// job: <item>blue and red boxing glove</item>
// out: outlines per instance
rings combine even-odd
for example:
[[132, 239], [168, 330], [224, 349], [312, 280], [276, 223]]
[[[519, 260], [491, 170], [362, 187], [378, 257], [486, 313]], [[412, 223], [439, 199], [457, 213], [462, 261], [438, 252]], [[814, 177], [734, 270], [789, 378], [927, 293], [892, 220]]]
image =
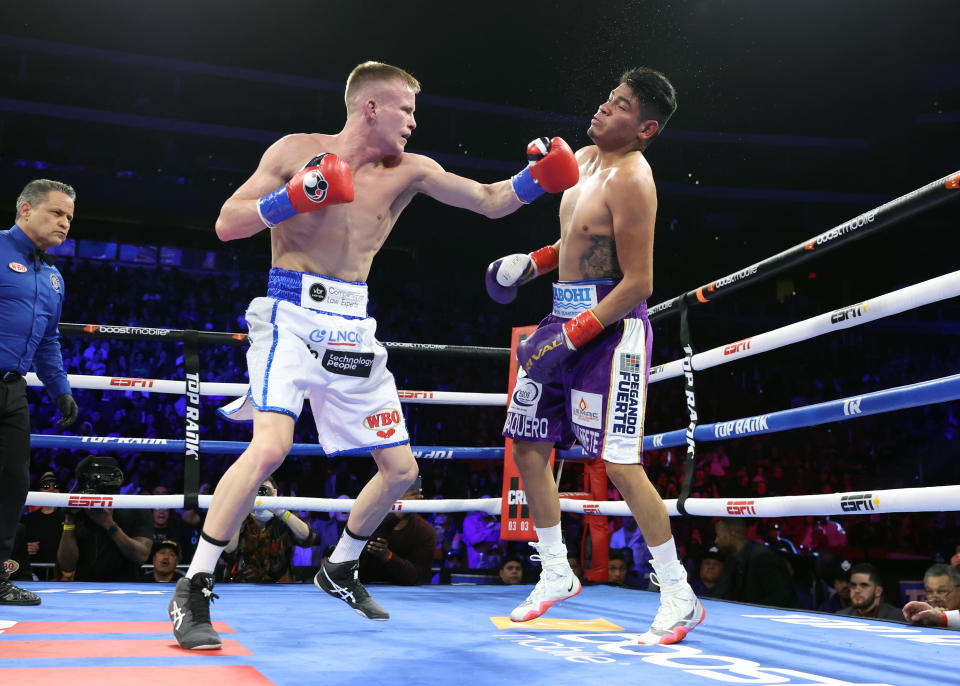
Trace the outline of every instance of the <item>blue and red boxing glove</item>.
[[512, 185], [517, 198], [525, 204], [530, 203], [545, 192], [552, 193], [559, 193], [575, 185], [579, 179], [579, 169], [574, 152], [562, 138], [556, 137], [552, 139], [542, 137], [530, 142], [527, 147], [528, 166], [520, 172], [512, 177]]
[[518, 344], [517, 357], [521, 367], [529, 378], [541, 383], [549, 383], [557, 380], [557, 372], [560, 365], [570, 357], [580, 348], [603, 331], [604, 326], [592, 310], [588, 310], [562, 324], [556, 323], [544, 325]]
[[485, 279], [487, 292], [493, 300], [502, 304], [510, 303], [516, 298], [518, 287], [541, 275], [553, 270], [558, 267], [559, 257], [558, 252], [551, 244], [528, 254], [513, 254], [499, 259], [490, 264], [486, 271]]
[[259, 199], [257, 205], [258, 214], [265, 225], [273, 229], [281, 222], [298, 214], [315, 211], [331, 205], [353, 202], [354, 193], [351, 169], [346, 162], [333, 153], [323, 153], [312, 159], [284, 185]]

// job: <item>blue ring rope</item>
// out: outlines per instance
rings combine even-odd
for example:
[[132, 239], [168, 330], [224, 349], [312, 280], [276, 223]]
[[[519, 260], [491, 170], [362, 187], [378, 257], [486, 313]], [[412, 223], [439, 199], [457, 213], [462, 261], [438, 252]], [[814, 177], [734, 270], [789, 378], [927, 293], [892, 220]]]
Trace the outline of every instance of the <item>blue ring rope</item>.
[[[727, 421], [698, 425], [695, 434], [696, 440], [707, 442], [784, 431], [960, 399], [960, 373], [928, 381], [801, 407]], [[149, 452], [184, 452], [186, 442], [181, 439], [156, 439], [32, 434], [31, 447], [46, 448]], [[504, 447], [412, 446], [415, 457], [423, 459], [503, 459]], [[642, 449], [649, 451], [686, 445], [685, 428], [672, 431], [645, 436]], [[239, 454], [248, 447], [248, 442], [203, 440], [199, 442], [201, 452], [219, 454]], [[290, 455], [326, 456], [320, 445], [296, 443], [291, 450]], [[580, 447], [558, 452], [562, 459], [581, 459], [585, 457]], [[370, 451], [358, 450], [339, 454], [345, 456], [368, 456]]]

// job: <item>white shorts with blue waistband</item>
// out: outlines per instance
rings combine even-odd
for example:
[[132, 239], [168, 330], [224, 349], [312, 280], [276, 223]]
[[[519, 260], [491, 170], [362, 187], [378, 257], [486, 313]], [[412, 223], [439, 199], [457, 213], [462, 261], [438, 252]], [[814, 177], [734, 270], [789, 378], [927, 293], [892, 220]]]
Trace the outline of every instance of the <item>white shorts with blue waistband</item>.
[[250, 384], [246, 394], [219, 410], [222, 416], [233, 421], [252, 421], [254, 410], [286, 414], [297, 420], [305, 398], [309, 398], [318, 433], [318, 442], [328, 455], [336, 455], [347, 450], [384, 448], [410, 443], [393, 375], [386, 369], [387, 351], [376, 339], [376, 321], [367, 315], [367, 288], [365, 283], [347, 282], [319, 275], [276, 269], [271, 269], [267, 297], [254, 298], [246, 312], [250, 342], [247, 359]]

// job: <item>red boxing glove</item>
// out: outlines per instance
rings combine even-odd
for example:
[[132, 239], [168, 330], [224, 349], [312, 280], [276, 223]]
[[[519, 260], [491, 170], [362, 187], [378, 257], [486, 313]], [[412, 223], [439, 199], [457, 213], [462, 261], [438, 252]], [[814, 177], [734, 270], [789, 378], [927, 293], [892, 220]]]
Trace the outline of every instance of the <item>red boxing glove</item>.
[[579, 179], [579, 168], [574, 154], [569, 146], [562, 138], [554, 137], [551, 141], [544, 137], [532, 141], [527, 147], [527, 154], [530, 165], [512, 178], [512, 184], [518, 199], [525, 203], [531, 202], [544, 192], [559, 193], [575, 185]]
[[271, 228], [294, 215], [318, 210], [330, 205], [353, 202], [354, 196], [352, 174], [349, 165], [335, 154], [324, 153], [315, 157], [293, 176], [288, 183], [258, 200], [257, 208], [263, 223]]

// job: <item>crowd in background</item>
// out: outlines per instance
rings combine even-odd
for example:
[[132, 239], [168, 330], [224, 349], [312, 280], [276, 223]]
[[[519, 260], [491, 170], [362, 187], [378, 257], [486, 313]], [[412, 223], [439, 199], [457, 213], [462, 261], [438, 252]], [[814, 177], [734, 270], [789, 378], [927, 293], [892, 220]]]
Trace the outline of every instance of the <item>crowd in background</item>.
[[[957, 483], [958, 403], [953, 402], [794, 431], [700, 444], [692, 488], [694, 497], [754, 497], [837, 492]], [[701, 421], [730, 419], [819, 402], [948, 375], [959, 353], [956, 337], [919, 336], [905, 329], [853, 330], [697, 375]], [[221, 331], [245, 331], [243, 309], [265, 288], [262, 277], [131, 267], [75, 258], [59, 260], [68, 289], [62, 321]], [[814, 588], [828, 566], [822, 560], [916, 560], [919, 566], [951, 557], [960, 538], [960, 516], [943, 513], [881, 514], [836, 517], [796, 517], [761, 521], [749, 530], [752, 540], [762, 541], [790, 559], [800, 588]], [[423, 275], [371, 292], [371, 314], [378, 319], [378, 338], [392, 341], [505, 347], [511, 327], [535, 322], [511, 320], [511, 311], [470, 305], [484, 296], [476, 282], [461, 285], [471, 296], [451, 299], [441, 277]], [[81, 418], [70, 433], [81, 435], [175, 438], [183, 435], [185, 404], [182, 396], [132, 391], [75, 391]], [[61, 342], [67, 373], [165, 379], [183, 379], [182, 344], [66, 337]], [[413, 445], [502, 446], [503, 408], [404, 405]], [[506, 359], [470, 361], [408, 356], [393, 353], [390, 364], [401, 389], [502, 392], [506, 386]], [[477, 553], [476, 531], [500, 531], [496, 519], [452, 513], [430, 517], [438, 532], [435, 565], [438, 569], [497, 568], [516, 554], [528, 565], [525, 546], [488, 534], [484, 553]], [[331, 459], [290, 456], [276, 475], [279, 494], [321, 497], [354, 497], [374, 466], [370, 458]], [[499, 497], [503, 470], [500, 461], [421, 461], [424, 498]], [[127, 493], [182, 492], [181, 456], [151, 452], [116, 452]], [[653, 384], [647, 398], [646, 434], [685, 427], [688, 418], [681, 381]], [[714, 523], [705, 518], [673, 519], [678, 547], [693, 575], [715, 540]], [[201, 378], [205, 381], [245, 382], [243, 346], [201, 346]], [[648, 451], [644, 457], [648, 475], [665, 499], [677, 497], [683, 480], [683, 449]], [[75, 465], [88, 450], [34, 449], [33, 478], [53, 471], [63, 490], [69, 490]], [[246, 441], [250, 427], [222, 420], [214, 410], [228, 398], [204, 398], [200, 432], [203, 439]], [[31, 412], [34, 433], [60, 433], [53, 424], [54, 408], [41, 393], [33, 392]], [[204, 490], [210, 492], [234, 456], [202, 454], [201, 467]], [[679, 358], [670, 322], [656, 327], [654, 364]], [[300, 516], [325, 540], [336, 541], [336, 517], [301, 511]], [[649, 571], [640, 545], [627, 557], [628, 570], [643, 588]], [[176, 535], [186, 564], [198, 527], [184, 524]], [[564, 515], [568, 546], [576, 552], [582, 524], [576, 515]], [[296, 426], [296, 442], [315, 443], [313, 421], [307, 412]], [[580, 469], [567, 463], [560, 491], [581, 491]], [[622, 542], [637, 538], [615, 517], [609, 526]], [[318, 564], [320, 554], [298, 553], [303, 566]], [[708, 320], [701, 329], [722, 337], [724, 328]], [[939, 317], [958, 319], [950, 309]], [[620, 499], [611, 486], [608, 499]]]

